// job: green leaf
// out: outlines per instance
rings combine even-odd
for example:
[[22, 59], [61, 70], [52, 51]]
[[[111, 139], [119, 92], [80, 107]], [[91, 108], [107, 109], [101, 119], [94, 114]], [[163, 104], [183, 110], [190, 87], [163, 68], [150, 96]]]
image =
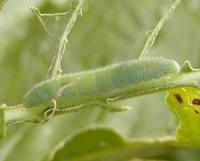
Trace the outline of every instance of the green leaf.
[[111, 129], [101, 128], [92, 128], [94, 129], [90, 129], [82, 131], [80, 133], [73, 137], [62, 146], [56, 153], [53, 160], [55, 160], [59, 161], [65, 159], [71, 160], [76, 157], [85, 160], [83, 157], [84, 155], [87, 159], [87, 155], [91, 155], [92, 156], [90, 157], [95, 159], [95, 153], [99, 152], [100, 153], [105, 152], [124, 145], [125, 141], [119, 134], [115, 133], [115, 131]]
[[125, 161], [131, 159], [143, 159], [170, 160], [174, 160], [178, 161], [179, 159], [178, 155], [183, 154], [191, 155], [193, 159], [200, 159], [200, 154], [195, 154], [195, 152], [200, 152], [200, 148], [188, 146], [180, 144], [176, 144], [174, 141], [160, 140], [151, 141], [145, 140], [129, 140], [123, 137], [117, 132], [111, 128], [101, 127], [97, 127], [95, 128], [91, 128], [80, 131], [79, 133], [73, 136], [73, 137], [57, 146], [53, 152], [47, 160], [50, 161], [66, 161], [64, 160], [71, 161]]
[[[200, 137], [199, 139], [200, 132], [199, 128], [200, 120], [200, 81], [196, 80], [192, 85], [191, 83], [191, 87], [186, 87], [176, 88], [168, 91], [167, 100], [168, 105], [169, 104], [170, 108], [179, 120], [179, 127], [178, 127], [176, 136], [178, 141], [193, 144], [200, 144]], [[191, 72], [197, 75], [197, 73], [200, 69], [196, 69], [192, 68], [189, 61], [185, 61], [181, 68], [180, 75], [185, 73], [189, 73]]]
[[6, 2], [6, 0], [0, 0], [0, 11]]
[[192, 87], [183, 87], [185, 88], [180, 88], [169, 90], [167, 98], [167, 103], [169, 104], [170, 108], [177, 117], [179, 121], [179, 127], [178, 127], [176, 136], [178, 141], [181, 142], [192, 144], [196, 144], [200, 145], [200, 127], [199, 129], [200, 121], [200, 90], [196, 88]]

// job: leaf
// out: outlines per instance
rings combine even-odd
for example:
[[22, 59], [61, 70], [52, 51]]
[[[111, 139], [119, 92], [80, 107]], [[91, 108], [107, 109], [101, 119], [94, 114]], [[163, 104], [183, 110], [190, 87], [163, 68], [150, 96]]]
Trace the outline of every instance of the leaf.
[[169, 104], [170, 108], [177, 117], [179, 121], [179, 127], [178, 127], [176, 136], [178, 141], [181, 142], [192, 144], [196, 144], [200, 145], [200, 137], [199, 139], [200, 133], [200, 127], [199, 129], [200, 121], [200, 90], [196, 88], [192, 87], [183, 87], [185, 88], [180, 88], [169, 90], [167, 98], [167, 103]]
[[101, 128], [93, 128], [95, 129], [90, 129], [79, 132], [76, 136], [72, 137], [68, 142], [67, 140], [67, 145], [65, 144], [60, 148], [59, 149], [56, 153], [53, 160], [63, 160], [64, 158], [70, 160], [77, 157], [78, 156], [77, 158], [82, 158], [82, 160], [86, 160], [82, 157], [86, 155], [86, 159], [87, 158], [87, 154], [91, 155], [91, 157], [95, 155], [96, 152], [109, 151], [109, 149], [111, 149], [115, 148], [119, 146], [123, 146], [125, 144], [125, 140], [111, 129]]
[[0, 0], [0, 11], [2, 9], [6, 2], [6, 0]]
[[133, 140], [129, 140], [123, 137], [117, 132], [111, 128], [101, 127], [95, 127], [87, 129], [81, 131], [68, 140], [61, 143], [54, 151], [52, 156], [52, 153], [47, 161], [65, 161], [63, 160], [72, 161], [125, 161], [131, 159], [139, 159], [172, 160], [177, 160], [175, 161], [181, 160], [177, 155], [185, 153], [183, 154], [193, 157], [190, 159], [196, 159], [196, 160], [200, 159], [200, 154], [194, 152], [200, 152], [200, 148], [194, 147], [178, 144], [172, 141], [164, 141], [154, 140], [156, 141], [140, 140], [135, 141]]
[[[170, 108], [179, 120], [179, 127], [178, 127], [176, 136], [178, 141], [193, 144], [200, 144], [200, 137], [199, 139], [200, 132], [199, 128], [200, 120], [200, 84], [199, 80], [198, 80], [191, 84], [194, 87], [184, 87], [172, 89], [168, 91], [167, 100], [168, 105], [169, 104]], [[196, 69], [192, 68], [189, 61], [185, 61], [181, 68], [180, 74], [181, 73], [182, 74], [192, 72], [193, 72], [196, 76], [198, 71], [200, 71], [200, 69]]]

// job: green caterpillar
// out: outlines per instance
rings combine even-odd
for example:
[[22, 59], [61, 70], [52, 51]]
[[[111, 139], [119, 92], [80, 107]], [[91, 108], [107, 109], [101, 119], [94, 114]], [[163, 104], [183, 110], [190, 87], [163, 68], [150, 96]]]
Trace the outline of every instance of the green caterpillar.
[[113, 105], [109, 103], [109, 100], [122, 97], [128, 94], [132, 96], [140, 91], [142, 86], [147, 85], [145, 86], [148, 90], [154, 82], [170, 75], [179, 73], [180, 69], [179, 65], [175, 61], [166, 59], [158, 58], [146, 58], [144, 59], [134, 60], [117, 64], [112, 65], [101, 68], [72, 74], [68, 74], [58, 77], [44, 81], [35, 85], [24, 97], [23, 102], [24, 106], [28, 108], [32, 108], [36, 106], [41, 106], [47, 110], [45, 115], [50, 112], [52, 112], [51, 116], [55, 111], [57, 105], [57, 110], [65, 109], [66, 110], [72, 109], [76, 109], [83, 106], [91, 106], [97, 105], [106, 108], [110, 109], [112, 111], [118, 111], [129, 110], [130, 108]]

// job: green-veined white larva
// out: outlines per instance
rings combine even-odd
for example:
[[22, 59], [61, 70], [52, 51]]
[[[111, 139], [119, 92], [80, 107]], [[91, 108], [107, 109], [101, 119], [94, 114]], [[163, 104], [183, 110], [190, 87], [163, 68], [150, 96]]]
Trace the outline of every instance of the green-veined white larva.
[[173, 74], [177, 74], [179, 72], [180, 68], [178, 64], [175, 61], [161, 58], [146, 58], [144, 59], [134, 60], [104, 67], [97, 69], [76, 73], [68, 74], [41, 82], [36, 85], [24, 96], [23, 103], [25, 107], [30, 108], [37, 106], [52, 107], [52, 97], [64, 86], [71, 83], [75, 82], [74, 85], [70, 86], [63, 90], [62, 94], [56, 99], [57, 107], [60, 108], [65, 108], [77, 106], [88, 103], [92, 102], [96, 102], [96, 105], [105, 106], [111, 106], [106, 101], [107, 99], [120, 96], [129, 93], [133, 93], [137, 90], [140, 90], [140, 85], [155, 81]]

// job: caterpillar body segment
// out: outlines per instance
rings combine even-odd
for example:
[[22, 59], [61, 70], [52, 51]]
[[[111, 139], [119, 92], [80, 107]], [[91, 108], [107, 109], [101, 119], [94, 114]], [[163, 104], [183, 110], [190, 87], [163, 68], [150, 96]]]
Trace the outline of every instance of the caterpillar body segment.
[[24, 96], [23, 103], [25, 107], [30, 108], [37, 106], [51, 107], [51, 99], [59, 89], [68, 84], [74, 83], [74, 85], [67, 87], [62, 93], [56, 100], [58, 108], [64, 108], [82, 105], [83, 104], [91, 104], [92, 101], [94, 106], [97, 101], [96, 105], [101, 105], [97, 103], [100, 102], [105, 103], [108, 98], [117, 97], [122, 95], [126, 95], [127, 91], [134, 93], [135, 89], [138, 89], [141, 84], [145, 84], [150, 82], [155, 81], [167, 76], [179, 73], [180, 69], [179, 65], [175, 61], [166, 59], [158, 58], [147, 58], [143, 59], [135, 60], [112, 65], [101, 68], [77, 73], [67, 74], [60, 77], [47, 80], [40, 83], [35, 86]]

